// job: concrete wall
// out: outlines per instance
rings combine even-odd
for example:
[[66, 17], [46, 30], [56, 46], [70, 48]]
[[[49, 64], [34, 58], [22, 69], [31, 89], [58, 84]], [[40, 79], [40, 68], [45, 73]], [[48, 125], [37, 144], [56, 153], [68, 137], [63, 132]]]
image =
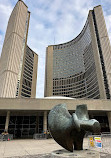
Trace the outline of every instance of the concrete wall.
[[8, 99], [0, 99], [0, 111], [2, 110], [6, 110], [6, 111], [8, 110], [13, 111], [11, 110], [24, 111], [22, 110], [28, 111], [30, 110], [35, 111], [33, 110], [38, 111], [48, 111], [52, 109], [55, 105], [62, 103], [66, 103], [68, 110], [70, 110], [74, 111], [76, 109], [76, 105], [83, 104], [87, 104], [88, 110], [91, 111], [96, 111], [107, 112], [111, 112], [111, 100], [98, 100], [94, 99], [90, 100], [77, 99], [32, 99], [34, 98], [26, 99], [19, 99], [21, 98], [15, 99], [17, 98], [10, 99], [6, 98]]
[[92, 41], [92, 43], [94, 58], [96, 67], [96, 71], [98, 82], [99, 87], [100, 97], [102, 99], [106, 99], [106, 95], [105, 88], [104, 84], [103, 75], [101, 64], [99, 52], [97, 41], [97, 38], [95, 33], [95, 29], [94, 22], [92, 14], [92, 9], [89, 13], [88, 18], [90, 29]]
[[38, 61], [38, 56], [35, 52], [34, 55], [33, 71], [32, 84], [31, 91], [31, 98], [35, 98], [36, 96], [36, 89], [37, 75]]
[[48, 46], [46, 53], [46, 64], [45, 79], [45, 96], [52, 96], [53, 94], [53, 46]]
[[94, 9], [95, 18], [97, 26], [98, 35], [99, 37], [100, 45], [102, 53], [104, 65], [107, 78], [109, 91], [110, 91], [110, 96], [111, 94], [111, 47], [108, 35], [106, 26], [104, 17], [102, 9], [102, 7], [100, 6], [96, 7]]

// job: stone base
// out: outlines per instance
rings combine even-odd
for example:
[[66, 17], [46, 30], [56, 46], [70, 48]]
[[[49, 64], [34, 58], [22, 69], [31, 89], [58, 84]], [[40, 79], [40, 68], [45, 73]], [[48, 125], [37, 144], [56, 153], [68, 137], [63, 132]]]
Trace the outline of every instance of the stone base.
[[74, 152], [71, 152], [64, 149], [60, 150], [57, 150], [52, 152], [51, 154], [51, 158], [100, 158], [100, 153], [97, 151], [93, 151], [88, 149], [84, 150], [74, 150]]

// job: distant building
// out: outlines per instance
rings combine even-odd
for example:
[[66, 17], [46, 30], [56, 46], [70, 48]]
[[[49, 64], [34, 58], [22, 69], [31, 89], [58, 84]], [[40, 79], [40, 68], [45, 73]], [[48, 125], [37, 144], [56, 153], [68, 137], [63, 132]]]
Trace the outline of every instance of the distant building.
[[102, 8], [101, 6], [96, 6], [98, 7], [94, 7], [94, 9], [89, 11], [88, 17], [84, 27], [80, 34], [74, 39], [73, 40], [66, 43], [55, 45], [48, 46], [46, 54], [46, 67], [45, 90], [45, 96], [63, 96], [75, 98], [80, 98], [109, 99], [111, 94], [111, 48], [109, 39], [104, 18]]
[[30, 49], [27, 45], [28, 27], [29, 27], [30, 11], [29, 13], [28, 8], [26, 5], [22, 0], [19, 0], [15, 6], [13, 10], [9, 19], [6, 33], [4, 42], [1, 56], [0, 61], [0, 97], [8, 98], [23, 97], [35, 97], [36, 93], [36, 87], [37, 71], [38, 55]]

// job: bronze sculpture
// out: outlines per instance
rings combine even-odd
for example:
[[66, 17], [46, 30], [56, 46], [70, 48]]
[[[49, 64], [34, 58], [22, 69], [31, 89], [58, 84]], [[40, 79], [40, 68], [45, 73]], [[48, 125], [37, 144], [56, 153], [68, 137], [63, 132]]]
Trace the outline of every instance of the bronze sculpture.
[[95, 133], [98, 134], [100, 133], [100, 125], [98, 121], [94, 119], [89, 120], [88, 112], [87, 109], [87, 105], [83, 104], [84, 105], [77, 105], [75, 113], [74, 113], [71, 115], [68, 111], [66, 105], [67, 104], [58, 104], [60, 105], [56, 105], [50, 112], [48, 116], [48, 120], [49, 128], [50, 131], [52, 136], [58, 144], [65, 148], [65, 149], [70, 151], [73, 152], [73, 144], [74, 146], [74, 150], [83, 150], [83, 139], [86, 132], [86, 131], [90, 131]]

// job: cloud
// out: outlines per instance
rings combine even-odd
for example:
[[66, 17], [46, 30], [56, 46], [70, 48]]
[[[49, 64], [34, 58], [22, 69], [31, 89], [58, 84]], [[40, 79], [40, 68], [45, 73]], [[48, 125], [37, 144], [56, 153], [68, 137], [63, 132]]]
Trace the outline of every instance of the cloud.
[[[3, 44], [5, 34], [8, 21], [10, 15], [12, 10], [12, 6], [7, 3], [7, 5], [2, 3], [0, 3], [0, 55], [1, 53], [1, 52]], [[4, 2], [5, 4], [5, 1]]]
[[111, 15], [107, 15], [106, 17], [105, 15], [105, 20], [108, 33], [110, 41], [111, 44]]
[[0, 50], [2, 50], [3, 40], [3, 38], [1, 34], [0, 36]]

